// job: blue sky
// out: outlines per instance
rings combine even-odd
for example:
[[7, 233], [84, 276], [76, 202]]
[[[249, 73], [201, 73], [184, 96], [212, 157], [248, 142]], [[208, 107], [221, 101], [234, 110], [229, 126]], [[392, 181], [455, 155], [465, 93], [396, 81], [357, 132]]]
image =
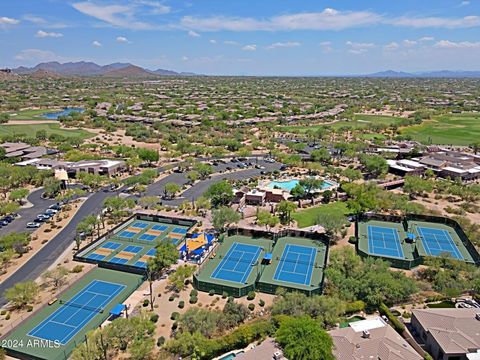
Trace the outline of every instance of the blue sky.
[[161, 68], [209, 74], [256, 75], [327, 75], [368, 73], [390, 69], [406, 71], [418, 71], [447, 69], [480, 70], [480, 0], [404, 0], [400, 1], [316, 0], [199, 0], [195, 1], [151, 0], [19, 0], [3, 1], [0, 10], [0, 66], [29, 66], [46, 61], [63, 62], [85, 60], [105, 64], [115, 62], [129, 62], [151, 69]]

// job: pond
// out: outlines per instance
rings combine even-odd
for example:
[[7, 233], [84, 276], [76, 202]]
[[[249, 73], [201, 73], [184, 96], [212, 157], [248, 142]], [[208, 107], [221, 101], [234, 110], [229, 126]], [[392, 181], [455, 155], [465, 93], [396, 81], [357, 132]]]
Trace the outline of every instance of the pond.
[[42, 114], [42, 118], [52, 120], [56, 120], [61, 116], [66, 116], [74, 112], [84, 113], [82, 112], [86, 111], [83, 108], [75, 107], [67, 107], [60, 111]]

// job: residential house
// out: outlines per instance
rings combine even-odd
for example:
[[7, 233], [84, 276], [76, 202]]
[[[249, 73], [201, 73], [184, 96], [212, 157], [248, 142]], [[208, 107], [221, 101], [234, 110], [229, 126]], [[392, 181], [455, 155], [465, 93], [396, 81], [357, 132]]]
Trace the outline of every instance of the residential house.
[[424, 358], [418, 354], [390, 325], [386, 324], [382, 318], [379, 317], [375, 319], [364, 320], [350, 323], [348, 327], [330, 331], [330, 335], [334, 343], [334, 348], [333, 352], [336, 359], [341, 360], [362, 360], [366, 359], [385, 360], [421, 360]]
[[411, 325], [414, 331], [414, 335], [421, 339], [424, 345], [424, 349], [430, 353], [435, 360], [460, 360], [475, 359], [480, 349], [480, 309], [476, 308], [454, 308], [450, 309], [417, 309], [412, 311]]

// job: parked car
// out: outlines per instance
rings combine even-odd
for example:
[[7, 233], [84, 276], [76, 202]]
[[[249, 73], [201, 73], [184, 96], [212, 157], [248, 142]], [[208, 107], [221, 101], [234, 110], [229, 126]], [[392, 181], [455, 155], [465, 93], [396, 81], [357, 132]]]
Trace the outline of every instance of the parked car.
[[41, 224], [40, 222], [30, 222], [26, 224], [26, 227], [29, 228], [38, 228], [42, 225]]
[[4, 219], [10, 222], [11, 222], [16, 218], [12, 215], [8, 215], [4, 217]]
[[61, 210], [61, 206], [58, 204], [52, 204], [54, 205], [50, 205], [49, 208], [50, 209], [56, 210], [59, 211]]
[[10, 223], [8, 221], [2, 219], [1, 218], [0, 223], [2, 226], [6, 226]]
[[42, 217], [43, 218], [36, 218], [32, 221], [34, 222], [37, 223], [42, 223], [46, 221], [48, 219], [46, 219]]
[[43, 222], [49, 219], [49, 216], [47, 216], [44, 214], [39, 214], [38, 216], [37, 214], [36, 220], [39, 220]]
[[58, 213], [58, 210], [52, 209], [47, 209], [45, 212], [45, 214], [52, 215], [52, 216], [57, 213]]
[[228, 166], [227, 165], [226, 170], [232, 170], [232, 168]]

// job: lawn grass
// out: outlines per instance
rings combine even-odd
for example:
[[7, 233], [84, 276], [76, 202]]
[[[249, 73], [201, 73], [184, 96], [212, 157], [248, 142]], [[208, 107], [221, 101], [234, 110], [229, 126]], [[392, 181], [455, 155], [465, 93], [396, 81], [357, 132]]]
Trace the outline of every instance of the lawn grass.
[[40, 115], [47, 113], [57, 111], [54, 109], [36, 109], [34, 110], [27, 110], [21, 111], [14, 113], [15, 115], [10, 114], [10, 119], [13, 120], [45, 120]]
[[0, 125], [0, 136], [25, 134], [34, 137], [37, 131], [41, 130], [45, 130], [48, 137], [52, 134], [57, 134], [67, 138], [75, 137], [79, 137], [83, 139], [90, 138], [96, 135], [83, 129], [67, 129], [61, 128], [59, 124], [54, 124], [50, 123], [48, 124], [24, 125], [10, 125], [6, 124]]
[[430, 120], [426, 120], [421, 124], [403, 128], [401, 130], [402, 135], [410, 135], [413, 139], [425, 144], [456, 145], [462, 145], [466, 146], [480, 139], [480, 114], [468, 113], [463, 114], [449, 114], [435, 117]]
[[292, 218], [297, 221], [298, 227], [301, 228], [312, 226], [316, 224], [316, 220], [319, 214], [327, 213], [332, 211], [341, 210], [345, 215], [349, 215], [349, 211], [345, 202], [333, 202], [335, 203], [326, 204], [318, 206], [303, 210], [298, 211], [292, 215]]
[[343, 120], [330, 124], [304, 125], [298, 125], [278, 126], [277, 130], [281, 132], [300, 133], [304, 133], [310, 130], [314, 131], [320, 128], [325, 128], [338, 129], [343, 127], [347, 127], [353, 129], [358, 129], [365, 128], [372, 124], [376, 124], [389, 125], [397, 123], [400, 123], [406, 119], [390, 116], [373, 115], [363, 114], [355, 114], [352, 120], [347, 121]]

